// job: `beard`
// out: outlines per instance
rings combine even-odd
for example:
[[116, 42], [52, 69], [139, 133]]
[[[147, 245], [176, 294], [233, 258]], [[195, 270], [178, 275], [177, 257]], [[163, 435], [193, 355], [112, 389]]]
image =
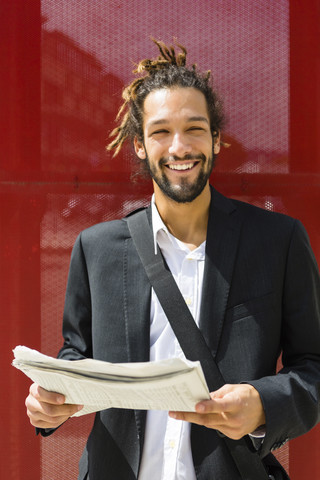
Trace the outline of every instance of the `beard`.
[[208, 158], [203, 154], [199, 155], [187, 155], [181, 158], [172, 157], [176, 160], [191, 160], [200, 161], [202, 165], [199, 173], [196, 179], [192, 182], [185, 178], [181, 178], [179, 183], [175, 184], [171, 182], [166, 174], [164, 165], [168, 162], [168, 158], [163, 157], [158, 161], [159, 168], [157, 168], [151, 164], [147, 155], [146, 160], [146, 165], [151, 176], [165, 195], [177, 203], [189, 203], [196, 199], [203, 191], [208, 181], [212, 171], [214, 162], [214, 156], [212, 155]]

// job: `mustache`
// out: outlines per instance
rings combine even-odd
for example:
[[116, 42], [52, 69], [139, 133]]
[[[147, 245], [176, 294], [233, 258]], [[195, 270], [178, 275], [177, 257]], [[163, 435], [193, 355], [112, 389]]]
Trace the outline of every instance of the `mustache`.
[[207, 158], [206, 157], [204, 154], [194, 155], [190, 154], [186, 154], [184, 157], [180, 157], [173, 155], [172, 155], [168, 157], [161, 157], [159, 161], [159, 165], [161, 166], [173, 161], [182, 161], [187, 160], [200, 161], [205, 162]]

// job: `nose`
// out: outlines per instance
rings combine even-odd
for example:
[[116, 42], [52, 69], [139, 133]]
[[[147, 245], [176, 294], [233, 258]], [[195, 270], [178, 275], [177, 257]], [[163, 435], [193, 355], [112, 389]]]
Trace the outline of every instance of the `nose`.
[[172, 136], [172, 141], [169, 147], [168, 151], [170, 155], [173, 155], [182, 158], [187, 154], [190, 154], [192, 150], [192, 147], [185, 136], [182, 134], [177, 132]]

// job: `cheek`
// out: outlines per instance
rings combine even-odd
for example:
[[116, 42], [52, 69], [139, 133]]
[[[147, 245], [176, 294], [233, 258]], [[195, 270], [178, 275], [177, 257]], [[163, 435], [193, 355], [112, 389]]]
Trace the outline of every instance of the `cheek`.
[[167, 155], [166, 150], [163, 146], [158, 143], [157, 144], [153, 144], [148, 146], [146, 146], [146, 153], [149, 160], [149, 162], [156, 164], [159, 162], [159, 159]]
[[206, 156], [211, 155], [211, 154], [213, 150], [213, 141], [211, 141], [211, 137], [202, 137], [195, 141], [193, 145], [194, 149], [195, 149], [205, 154]]

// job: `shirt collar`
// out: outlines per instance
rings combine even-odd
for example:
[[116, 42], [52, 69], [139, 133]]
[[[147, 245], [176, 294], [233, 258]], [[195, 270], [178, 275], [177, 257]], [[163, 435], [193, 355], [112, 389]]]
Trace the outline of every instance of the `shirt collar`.
[[[158, 211], [157, 207], [155, 203], [155, 197], [153, 193], [151, 200], [152, 222], [153, 235], [154, 247], [155, 254], [157, 254], [157, 245], [159, 241], [159, 234], [161, 231], [166, 233], [167, 238], [172, 242], [171, 237], [172, 237], [168, 229], [164, 223]], [[206, 241], [204, 241], [198, 248], [189, 253], [190, 256], [196, 259], [196, 258], [200, 260], [204, 258]], [[176, 238], [174, 243], [180, 243]], [[181, 244], [179, 245], [180, 250], [183, 248]], [[185, 246], [186, 252], [188, 250]]]

